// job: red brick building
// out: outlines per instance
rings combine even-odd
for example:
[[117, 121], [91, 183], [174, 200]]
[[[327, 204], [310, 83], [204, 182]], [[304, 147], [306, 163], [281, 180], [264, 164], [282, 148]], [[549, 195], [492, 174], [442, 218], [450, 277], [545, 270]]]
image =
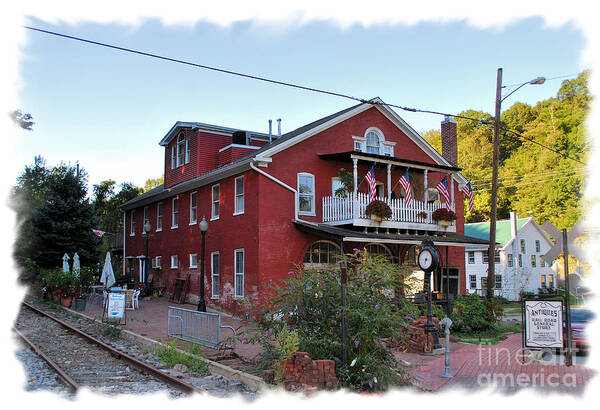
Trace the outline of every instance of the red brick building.
[[[177, 122], [159, 143], [165, 148], [165, 173], [164, 184], [124, 204], [125, 237], [123, 254], [126, 258], [125, 271], [143, 280], [146, 250], [145, 222], [150, 222], [148, 253], [151, 274], [156, 283], [171, 292], [177, 275], [190, 277], [190, 299], [197, 300], [200, 280], [201, 236], [198, 225], [204, 216], [210, 224], [206, 234], [205, 297], [208, 303], [222, 304], [229, 298], [255, 296], [272, 280], [285, 278], [297, 263], [331, 263], [340, 252], [365, 247], [371, 252], [385, 254], [396, 263], [414, 267], [418, 245], [428, 236], [440, 250], [443, 265], [449, 267], [449, 289], [451, 294], [466, 293], [464, 247], [485, 242], [463, 236], [463, 196], [460, 189], [466, 182], [456, 163], [456, 124], [448, 118], [441, 124], [445, 159], [440, 155], [391, 109], [375, 99], [368, 103], [362, 103], [313, 122], [281, 136], [239, 130], [200, 123]], [[375, 170], [378, 196], [391, 206], [394, 215], [386, 221], [375, 222], [364, 215], [369, 189], [366, 181], [361, 182], [372, 165]], [[450, 227], [441, 227], [431, 219], [432, 211], [443, 206], [434, 187], [444, 176], [448, 176], [450, 196], [458, 218]], [[352, 172], [356, 188], [343, 199], [333, 193], [340, 185], [338, 177], [340, 167]], [[403, 199], [405, 194], [398, 181], [408, 167], [411, 180], [413, 202], [409, 208]], [[441, 271], [434, 275], [434, 290], [445, 291]]]

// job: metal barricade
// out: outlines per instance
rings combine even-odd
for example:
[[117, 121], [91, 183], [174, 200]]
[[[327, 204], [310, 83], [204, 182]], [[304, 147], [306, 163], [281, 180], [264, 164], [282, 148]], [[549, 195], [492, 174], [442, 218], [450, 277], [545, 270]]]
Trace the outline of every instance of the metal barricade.
[[[203, 312], [177, 307], [169, 306], [168, 317], [168, 336], [195, 343], [214, 349], [229, 348], [235, 349], [236, 345], [236, 333], [234, 327], [227, 325], [221, 325], [220, 315], [215, 313]], [[224, 328], [230, 329], [233, 333], [233, 343], [231, 346], [222, 344], [221, 331]]]

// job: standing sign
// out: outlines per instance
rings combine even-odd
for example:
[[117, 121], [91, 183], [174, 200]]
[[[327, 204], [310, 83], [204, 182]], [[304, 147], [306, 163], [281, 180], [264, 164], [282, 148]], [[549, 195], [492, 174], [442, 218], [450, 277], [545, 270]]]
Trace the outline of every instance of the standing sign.
[[124, 317], [125, 311], [125, 294], [117, 293], [109, 293], [108, 297], [107, 312], [107, 317], [111, 319], [120, 319]]
[[542, 348], [563, 348], [563, 308], [562, 301], [529, 300], [524, 302], [524, 328], [525, 347]]

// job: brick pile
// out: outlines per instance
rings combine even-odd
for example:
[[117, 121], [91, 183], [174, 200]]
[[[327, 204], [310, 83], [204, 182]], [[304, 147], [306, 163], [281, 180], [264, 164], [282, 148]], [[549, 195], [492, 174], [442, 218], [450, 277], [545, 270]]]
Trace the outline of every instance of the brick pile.
[[[407, 347], [409, 351], [417, 353], [431, 352], [431, 347], [433, 343], [433, 336], [431, 335], [426, 336], [424, 328], [427, 322], [427, 317], [419, 317], [413, 321], [408, 330], [408, 340]], [[434, 317], [433, 321], [437, 330], [439, 327], [439, 319]], [[427, 336], [429, 339], [427, 342]]]
[[283, 380], [285, 389], [291, 391], [314, 391], [314, 389], [324, 390], [332, 390], [336, 389], [338, 384], [335, 372], [335, 362], [332, 360], [312, 360], [307, 352], [295, 352], [289, 360], [283, 364]]

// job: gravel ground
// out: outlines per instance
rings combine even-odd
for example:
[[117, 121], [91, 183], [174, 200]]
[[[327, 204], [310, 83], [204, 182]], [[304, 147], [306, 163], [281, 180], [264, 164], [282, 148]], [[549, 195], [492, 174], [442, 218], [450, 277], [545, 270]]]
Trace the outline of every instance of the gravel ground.
[[[23, 307], [18, 316], [15, 326], [36, 343], [77, 381], [81, 384], [106, 394], [127, 393], [141, 393], [168, 390], [172, 397], [179, 397], [182, 393], [127, 364], [114, 359], [111, 355], [102, 349], [65, 330], [62, 326]], [[243, 398], [250, 400], [256, 398], [256, 393], [249, 390], [242, 382], [217, 375], [206, 376], [189, 372], [185, 367], [177, 366], [177, 370], [168, 367], [152, 352], [130, 343], [116, 336], [102, 335], [109, 330], [107, 326], [73, 315], [61, 309], [57, 309], [33, 299], [27, 298], [28, 302], [60, 319], [101, 340], [112, 347], [149, 364], [202, 390], [213, 396], [224, 397], [241, 394]], [[44, 389], [60, 392], [65, 391], [51, 369], [29, 349], [24, 349], [17, 355], [27, 369], [28, 379], [26, 390]]]

